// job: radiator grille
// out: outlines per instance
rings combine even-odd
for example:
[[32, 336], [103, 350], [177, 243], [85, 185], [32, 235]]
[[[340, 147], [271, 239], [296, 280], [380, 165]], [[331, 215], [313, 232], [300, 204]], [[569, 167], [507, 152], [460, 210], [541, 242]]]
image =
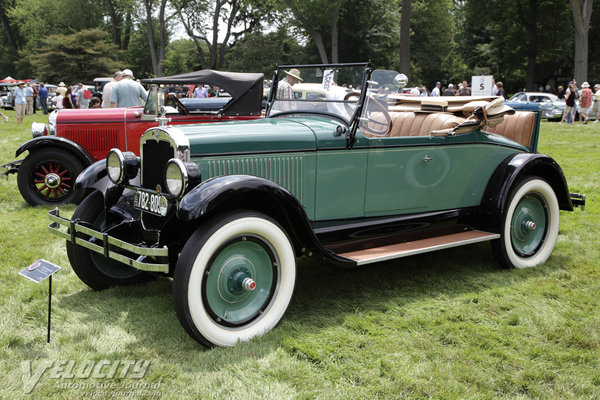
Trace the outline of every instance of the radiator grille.
[[119, 129], [101, 128], [77, 127], [67, 127], [60, 136], [62, 136], [79, 144], [87, 149], [92, 155], [104, 158], [110, 149], [115, 148], [121, 148], [119, 141]]
[[282, 186], [292, 193], [297, 198], [302, 199], [303, 190], [302, 185], [302, 156], [264, 156], [262, 157], [246, 157], [235, 159], [217, 159], [208, 161], [208, 177], [212, 177], [236, 174], [243, 174], [256, 176], [264, 178], [274, 182]]
[[166, 188], [164, 177], [164, 172], [167, 162], [176, 155], [172, 146], [166, 141], [147, 140], [143, 146], [142, 153], [142, 187], [155, 190], [157, 183], [164, 189]]

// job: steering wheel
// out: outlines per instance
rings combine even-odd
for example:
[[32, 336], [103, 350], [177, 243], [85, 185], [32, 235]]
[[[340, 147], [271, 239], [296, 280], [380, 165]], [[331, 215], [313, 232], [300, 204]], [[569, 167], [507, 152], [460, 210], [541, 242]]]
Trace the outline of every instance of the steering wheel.
[[[363, 116], [360, 121], [359, 128], [364, 132], [376, 136], [384, 136], [388, 133], [391, 121], [391, 117], [388, 112], [386, 105], [374, 98], [369, 96], [366, 101], [366, 109], [363, 109]], [[350, 92], [344, 98], [345, 101], [353, 97], [359, 97], [360, 93]], [[346, 109], [350, 115], [354, 112], [348, 103], [344, 103]]]

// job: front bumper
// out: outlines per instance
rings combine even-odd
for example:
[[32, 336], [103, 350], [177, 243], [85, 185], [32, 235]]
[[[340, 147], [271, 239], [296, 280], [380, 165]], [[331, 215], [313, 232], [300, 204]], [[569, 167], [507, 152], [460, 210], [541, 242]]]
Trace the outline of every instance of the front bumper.
[[574, 207], [580, 207], [582, 212], [585, 210], [586, 196], [585, 194], [571, 193], [570, 194], [571, 201]]
[[12, 174], [17, 173], [23, 161], [22, 158], [21, 160], [17, 160], [3, 165], [0, 165], [0, 176], [4, 175], [8, 177], [9, 174]]
[[[91, 228], [80, 224], [75, 221], [60, 217], [58, 207], [48, 212], [48, 216], [51, 222], [48, 227], [51, 233], [60, 237], [76, 245], [81, 246], [115, 260], [137, 269], [145, 271], [167, 273], [169, 272], [168, 251], [168, 246], [158, 247], [151, 247], [127, 242]], [[78, 237], [78, 233], [89, 236], [89, 239]]]

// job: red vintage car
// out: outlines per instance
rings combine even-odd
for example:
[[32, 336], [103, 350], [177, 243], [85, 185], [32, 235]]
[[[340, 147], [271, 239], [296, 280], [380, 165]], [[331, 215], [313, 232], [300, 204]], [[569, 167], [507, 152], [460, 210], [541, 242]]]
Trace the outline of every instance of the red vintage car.
[[[110, 149], [115, 148], [139, 154], [139, 138], [149, 128], [158, 125], [157, 118], [161, 113], [170, 119], [170, 124], [189, 124], [256, 119], [262, 116], [261, 107], [264, 75], [260, 73], [240, 73], [203, 70], [167, 77], [141, 80], [150, 86], [145, 107], [97, 109], [65, 109], [53, 112], [50, 116], [48, 126], [34, 123], [32, 127], [34, 138], [23, 144], [16, 152], [16, 158], [28, 150], [28, 155], [23, 159], [2, 165], [4, 176], [16, 172], [20, 193], [30, 205], [52, 205], [71, 202], [78, 203], [85, 194], [73, 191], [75, 180], [81, 171], [96, 161], [105, 158]], [[181, 87], [200, 84], [217, 86], [223, 90], [220, 96], [205, 98], [195, 98], [183, 97]]]

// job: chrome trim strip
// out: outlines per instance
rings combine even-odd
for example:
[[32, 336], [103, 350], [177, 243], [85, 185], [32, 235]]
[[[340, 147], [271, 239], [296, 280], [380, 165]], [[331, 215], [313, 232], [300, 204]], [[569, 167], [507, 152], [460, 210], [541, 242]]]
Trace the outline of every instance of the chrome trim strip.
[[[49, 231], [53, 234], [77, 245], [81, 246], [98, 253], [105, 255], [105, 247], [113, 246], [138, 255], [136, 259], [131, 258], [108, 249], [108, 257], [128, 265], [139, 270], [168, 273], [169, 271], [169, 263], [149, 263], [142, 260], [147, 256], [152, 257], [168, 257], [168, 247], [156, 248], [152, 248], [134, 245], [87, 227], [81, 225], [65, 218], [60, 217], [58, 208], [48, 211], [48, 217], [52, 223], [48, 225]], [[99, 240], [101, 245], [94, 244], [82, 238], [76, 237], [76, 231], [93, 237]], [[59, 230], [63, 225], [74, 230], [73, 232], [66, 232]]]
[[420, 254], [456, 247], [490, 240], [499, 239], [501, 235], [499, 234], [490, 234], [483, 237], [474, 238], [428, 247], [412, 250], [402, 252], [398, 254], [391, 254], [362, 260], [355, 262], [358, 266], [389, 260]]

